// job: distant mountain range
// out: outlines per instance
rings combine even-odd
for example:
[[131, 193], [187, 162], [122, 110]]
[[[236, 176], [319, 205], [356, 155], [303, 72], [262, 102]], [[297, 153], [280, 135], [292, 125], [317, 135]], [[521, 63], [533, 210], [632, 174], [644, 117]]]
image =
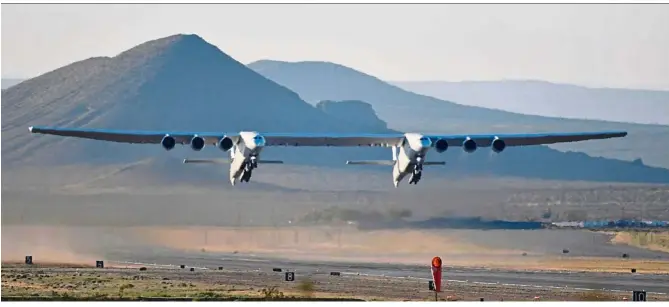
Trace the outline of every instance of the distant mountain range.
[[375, 77], [335, 63], [306, 61], [302, 62], [287, 62], [262, 60], [248, 64], [250, 68], [299, 94], [301, 98], [311, 103], [323, 100], [344, 100], [355, 99], [364, 101], [372, 105], [381, 119], [387, 122], [390, 128], [403, 131], [415, 131], [435, 133], [479, 133], [506, 132], [510, 133], [562, 131], [567, 132], [585, 131], [624, 130], [629, 132], [628, 137], [622, 139], [551, 145], [551, 147], [565, 151], [581, 151], [593, 156], [599, 156], [627, 160], [642, 159], [643, 163], [650, 165], [669, 168], [669, 155], [666, 144], [669, 144], [669, 125], [648, 125], [590, 120], [567, 119], [532, 115], [527, 115], [505, 111], [465, 105], [411, 92], [390, 84]]
[[580, 119], [588, 119], [647, 124], [669, 125], [669, 91], [662, 91], [610, 88], [591, 88], [566, 84], [558, 84], [541, 81], [533, 81], [511, 80], [507, 81], [471, 81], [455, 82], [433, 81], [398, 81], [389, 83], [400, 87], [409, 91], [470, 106], [475, 106], [508, 111], [525, 114]]
[[[568, 84], [559, 84], [535, 80], [507, 80], [503, 81], [463, 81], [459, 82], [437, 81], [387, 81], [387, 83], [411, 92], [465, 105], [512, 112], [521, 114], [574, 119], [586, 119], [600, 121], [657, 125], [669, 125], [669, 91], [646, 90], [615, 88], [592, 88]], [[2, 89], [6, 89], [25, 80], [14, 78], [3, 78]]]
[[[518, 130], [533, 131], [539, 123], [541, 129], [574, 130], [599, 128], [620, 129], [618, 124], [603, 123], [598, 126], [590, 121], [565, 122], [561, 119], [530, 116], [461, 105], [405, 91], [377, 79], [335, 64], [313, 63], [303, 66], [264, 61], [245, 66], [196, 35], [174, 35], [141, 44], [114, 57], [97, 57], [74, 63], [20, 83], [2, 91], [2, 170], [31, 165], [41, 166], [75, 164], [102, 165], [158, 157], [165, 161], [144, 168], [162, 176], [179, 176], [179, 171], [164, 165], [179, 164], [182, 158], [227, 155], [214, 147], [195, 153], [186, 146], [166, 153], [160, 146], [125, 144], [30, 134], [27, 127], [33, 125], [141, 130], [226, 131], [254, 130], [262, 132], [390, 132], [405, 131], [428, 132], [468, 132]], [[450, 161], [445, 171], [434, 171], [433, 176], [446, 173], [460, 175], [479, 174], [554, 179], [638, 182], [669, 182], [669, 170], [647, 166], [642, 163], [592, 157], [581, 153], [563, 153], [544, 146], [513, 148], [497, 156], [485, 148], [469, 155], [455, 148], [442, 155], [432, 153], [427, 159]], [[282, 159], [289, 163], [346, 167], [344, 161], [352, 159], [390, 159], [390, 150], [381, 148], [270, 148], [264, 154], [269, 159]], [[643, 129], [658, 131], [656, 126], [635, 125]], [[630, 149], [629, 144], [617, 142], [618, 146]]]

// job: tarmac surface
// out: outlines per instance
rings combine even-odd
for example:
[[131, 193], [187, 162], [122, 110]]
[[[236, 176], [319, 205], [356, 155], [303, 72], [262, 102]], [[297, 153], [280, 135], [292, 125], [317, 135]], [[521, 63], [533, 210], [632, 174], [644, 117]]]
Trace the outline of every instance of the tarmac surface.
[[[413, 247], [399, 251], [397, 246], [415, 244], [424, 235], [407, 236], [406, 232], [393, 232], [383, 235], [383, 231], [372, 234], [353, 232], [342, 236], [347, 253], [337, 261], [320, 261], [336, 257], [329, 254], [325, 238], [319, 235], [323, 231], [304, 229], [299, 238], [304, 247], [292, 246], [300, 253], [278, 257], [280, 249], [264, 248], [277, 234], [277, 230], [249, 230], [240, 234], [228, 229], [204, 231], [198, 228], [173, 229], [149, 228], [160, 237], [154, 238], [137, 229], [97, 227], [57, 227], [3, 226], [3, 261], [14, 259], [21, 262], [24, 255], [33, 255], [35, 261], [95, 264], [94, 260], [105, 260], [107, 267], [141, 266], [166, 269], [174, 278], [196, 278], [188, 271], [179, 269], [180, 265], [195, 268], [195, 272], [215, 272], [221, 266], [228, 275], [205, 274], [202, 282], [237, 282], [239, 286], [263, 287], [268, 283], [283, 284], [283, 273], [273, 272], [273, 267], [295, 272], [296, 280], [307, 277], [327, 283], [328, 292], [385, 297], [420, 299], [431, 277], [429, 263], [430, 255], [425, 256], [425, 265], [389, 263], [393, 252], [399, 257], [413, 251]], [[669, 274], [580, 272], [572, 271], [532, 271], [528, 270], [453, 266], [460, 259], [468, 260], [487, 249], [477, 249], [459, 254], [448, 254], [458, 243], [447, 238], [463, 238], [483, 246], [489, 246], [497, 241], [506, 242], [498, 247], [520, 247], [529, 252], [526, 257], [520, 256], [520, 250], [505, 256], [496, 256], [497, 261], [531, 261], [561, 253], [563, 248], [568, 247], [571, 251], [559, 258], [571, 258], [583, 255], [603, 255], [602, 259], [620, 259], [621, 252], [628, 252], [635, 261], [667, 259], [667, 254], [607, 243], [605, 235], [587, 232], [551, 230], [539, 231], [431, 231], [426, 234], [440, 238], [438, 253], [444, 260], [443, 276], [445, 287], [453, 293], [476, 293], [492, 299], [504, 295], [505, 299], [530, 299], [537, 294], [559, 300], [574, 298], [574, 293], [601, 290], [620, 296], [630, 296], [633, 290], [644, 290], [662, 300], [669, 300]], [[214, 247], [227, 245], [226, 240], [234, 240], [257, 244], [264, 253], [248, 248], [249, 252], [233, 253], [236, 249], [200, 251], [200, 246]], [[341, 272], [341, 280], [333, 284], [329, 272]], [[290, 235], [279, 242], [288, 245], [293, 240], [292, 231], [287, 231]], [[373, 247], [368, 251], [357, 250], [356, 246]], [[386, 246], [369, 246], [382, 243], [391, 243]], [[310, 257], [320, 260], [303, 259]]]
[[[294, 271], [297, 280], [302, 276], [328, 275], [332, 272], [339, 272], [344, 276], [350, 275], [373, 276], [391, 278], [424, 280], [426, 284], [431, 278], [428, 262], [425, 266], [395, 264], [357, 263], [310, 261], [296, 261], [276, 258], [266, 255], [254, 255], [186, 252], [171, 250], [153, 250], [149, 254], [141, 253], [109, 255], [108, 264], [127, 265], [131, 264], [149, 266], [178, 268], [181, 264], [199, 270], [216, 270], [219, 266], [227, 270], [246, 272], [272, 272], [272, 268], [280, 268], [284, 271]], [[494, 269], [464, 268], [445, 266], [443, 272], [445, 283], [492, 285], [543, 289], [600, 290], [630, 293], [634, 290], [644, 290], [650, 294], [655, 293], [665, 295], [669, 293], [669, 275], [663, 274], [604, 273], [586, 272], [513, 271]], [[283, 278], [282, 274], [276, 278]]]

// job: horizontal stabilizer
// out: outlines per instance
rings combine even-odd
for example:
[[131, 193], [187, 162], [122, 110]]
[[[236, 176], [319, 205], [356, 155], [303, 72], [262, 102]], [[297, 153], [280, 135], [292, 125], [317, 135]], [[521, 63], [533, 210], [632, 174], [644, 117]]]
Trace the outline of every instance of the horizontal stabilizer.
[[183, 163], [203, 163], [222, 164], [229, 164], [230, 162], [230, 160], [226, 159], [185, 159], [184, 158]]
[[[229, 164], [231, 161], [228, 159], [185, 159], [184, 158], [183, 163], [202, 163], [221, 164]], [[283, 164], [283, 161], [277, 160], [258, 160], [259, 165], [260, 164]]]
[[384, 165], [393, 166], [396, 162], [392, 160], [367, 160], [365, 161], [347, 161], [346, 164], [355, 165]]
[[[393, 166], [396, 162], [392, 160], [363, 160], [361, 161], [347, 161], [346, 164], [353, 165], [382, 165]], [[430, 165], [444, 165], [447, 163], [443, 161], [429, 161], [427, 162], [423, 162], [424, 167], [425, 166]]]
[[258, 163], [261, 164], [282, 164], [285, 162], [278, 160], [258, 160]]

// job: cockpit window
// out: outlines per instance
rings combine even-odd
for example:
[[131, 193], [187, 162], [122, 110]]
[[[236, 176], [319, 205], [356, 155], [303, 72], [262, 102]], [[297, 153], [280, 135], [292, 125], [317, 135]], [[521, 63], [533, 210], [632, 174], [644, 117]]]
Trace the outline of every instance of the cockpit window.
[[259, 135], [255, 135], [253, 138], [253, 142], [257, 145], [255, 146], [264, 146], [265, 144], [265, 140], [263, 136]]
[[432, 143], [432, 142], [429, 137], [422, 136], [419, 140], [421, 144], [422, 147], [430, 147]]

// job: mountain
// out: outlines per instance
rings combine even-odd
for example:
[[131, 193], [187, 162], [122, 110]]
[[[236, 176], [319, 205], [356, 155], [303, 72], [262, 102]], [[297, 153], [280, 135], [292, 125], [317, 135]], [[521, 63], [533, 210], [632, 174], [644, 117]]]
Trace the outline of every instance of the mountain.
[[375, 111], [370, 104], [362, 101], [351, 100], [345, 101], [333, 101], [325, 100], [317, 103], [316, 108], [344, 123], [349, 123], [355, 125], [364, 124], [367, 132], [374, 133], [381, 133], [384, 131], [388, 131], [387, 123], [378, 118]]
[[541, 81], [530, 81], [511, 80], [507, 81], [473, 81], [455, 82], [433, 81], [401, 81], [389, 83], [409, 91], [446, 100], [455, 101], [465, 105], [497, 109], [525, 114], [568, 118], [601, 120], [647, 124], [669, 125], [669, 91], [662, 91], [610, 88], [591, 88], [566, 84], [558, 84]]
[[[398, 115], [417, 127], [424, 125], [439, 126], [429, 108], [415, 114], [414, 105], [437, 106], [448, 103], [427, 97], [428, 102], [395, 100], [395, 104], [379, 112], [376, 108], [379, 99], [322, 99], [309, 104], [288, 88], [274, 82], [235, 60], [196, 35], [175, 35], [144, 43], [112, 57], [96, 57], [77, 62], [25, 81], [2, 92], [2, 154], [3, 172], [24, 168], [49, 170], [51, 166], [79, 166], [112, 169], [99, 177], [105, 178], [130, 169], [134, 177], [151, 172], [155, 178], [178, 178], [197, 175], [197, 166], [183, 165], [180, 160], [186, 157], [210, 157], [226, 155], [213, 147], [195, 153], [186, 146], [167, 152], [158, 145], [134, 145], [43, 135], [30, 134], [27, 128], [31, 125], [139, 130], [222, 131], [236, 132], [243, 130], [282, 132], [338, 132], [343, 133], [366, 132], [395, 132], [376, 114], [404, 108], [406, 113]], [[453, 161], [445, 168], [431, 168], [430, 176], [504, 175], [537, 178], [604, 181], [648, 182], [669, 182], [669, 170], [651, 167], [638, 163], [591, 157], [581, 153], [563, 153], [544, 146], [534, 146], [525, 148], [513, 148], [500, 155], [491, 155], [490, 150], [480, 150], [471, 155], [455, 149], [441, 155], [432, 154], [427, 159]], [[268, 159], [281, 159], [293, 164], [330, 165], [356, 172], [360, 169], [390, 172], [387, 167], [346, 166], [343, 161], [357, 159], [390, 159], [390, 150], [382, 148], [330, 148], [273, 148], [265, 150], [264, 157]], [[486, 115], [487, 109], [474, 109], [453, 104], [456, 112]], [[206, 167], [199, 169], [213, 176], [225, 177], [225, 169]], [[501, 120], [509, 113], [496, 111]], [[515, 115], [520, 122], [527, 116]], [[418, 116], [419, 122], [411, 121]]]
[[[44, 164], [95, 163], [121, 163], [158, 155], [180, 159], [186, 156], [220, 156], [221, 152], [211, 148], [196, 154], [186, 146], [166, 153], [160, 146], [139, 146], [52, 136], [41, 136], [28, 133], [27, 126], [34, 125], [140, 130], [218, 131], [237, 132], [241, 130], [288, 132], [306, 131], [313, 132], [367, 132], [367, 126], [341, 122], [302, 100], [293, 92], [256, 73], [196, 35], [175, 35], [144, 43], [112, 57], [96, 57], [77, 62], [25, 81], [2, 92], [2, 167], [30, 163]], [[371, 157], [381, 149], [308, 149], [297, 156], [292, 149], [277, 148], [270, 156], [302, 161], [311, 160], [343, 164], [348, 154]]]
[[1, 89], [3, 90], [15, 85], [23, 81], [24, 81], [24, 79], [8, 78], [2, 78], [1, 81]]
[[591, 155], [632, 161], [640, 158], [647, 165], [669, 168], [669, 156], [666, 151], [666, 144], [669, 144], [669, 126], [657, 125], [647, 125], [600, 121], [557, 118], [522, 114], [505, 111], [465, 105], [411, 92], [385, 82], [375, 77], [335, 63], [310, 61], [304, 62], [286, 62], [267, 60], [262, 60], [246, 65], [254, 70], [272, 80], [289, 88], [299, 94], [301, 98], [311, 103], [323, 100], [361, 100], [371, 104], [381, 119], [387, 122], [389, 127], [394, 130], [433, 133], [482, 133], [565, 132], [615, 130], [624, 130], [630, 132], [626, 138], [620, 139], [551, 145], [550, 147], [564, 151], [580, 151]]

